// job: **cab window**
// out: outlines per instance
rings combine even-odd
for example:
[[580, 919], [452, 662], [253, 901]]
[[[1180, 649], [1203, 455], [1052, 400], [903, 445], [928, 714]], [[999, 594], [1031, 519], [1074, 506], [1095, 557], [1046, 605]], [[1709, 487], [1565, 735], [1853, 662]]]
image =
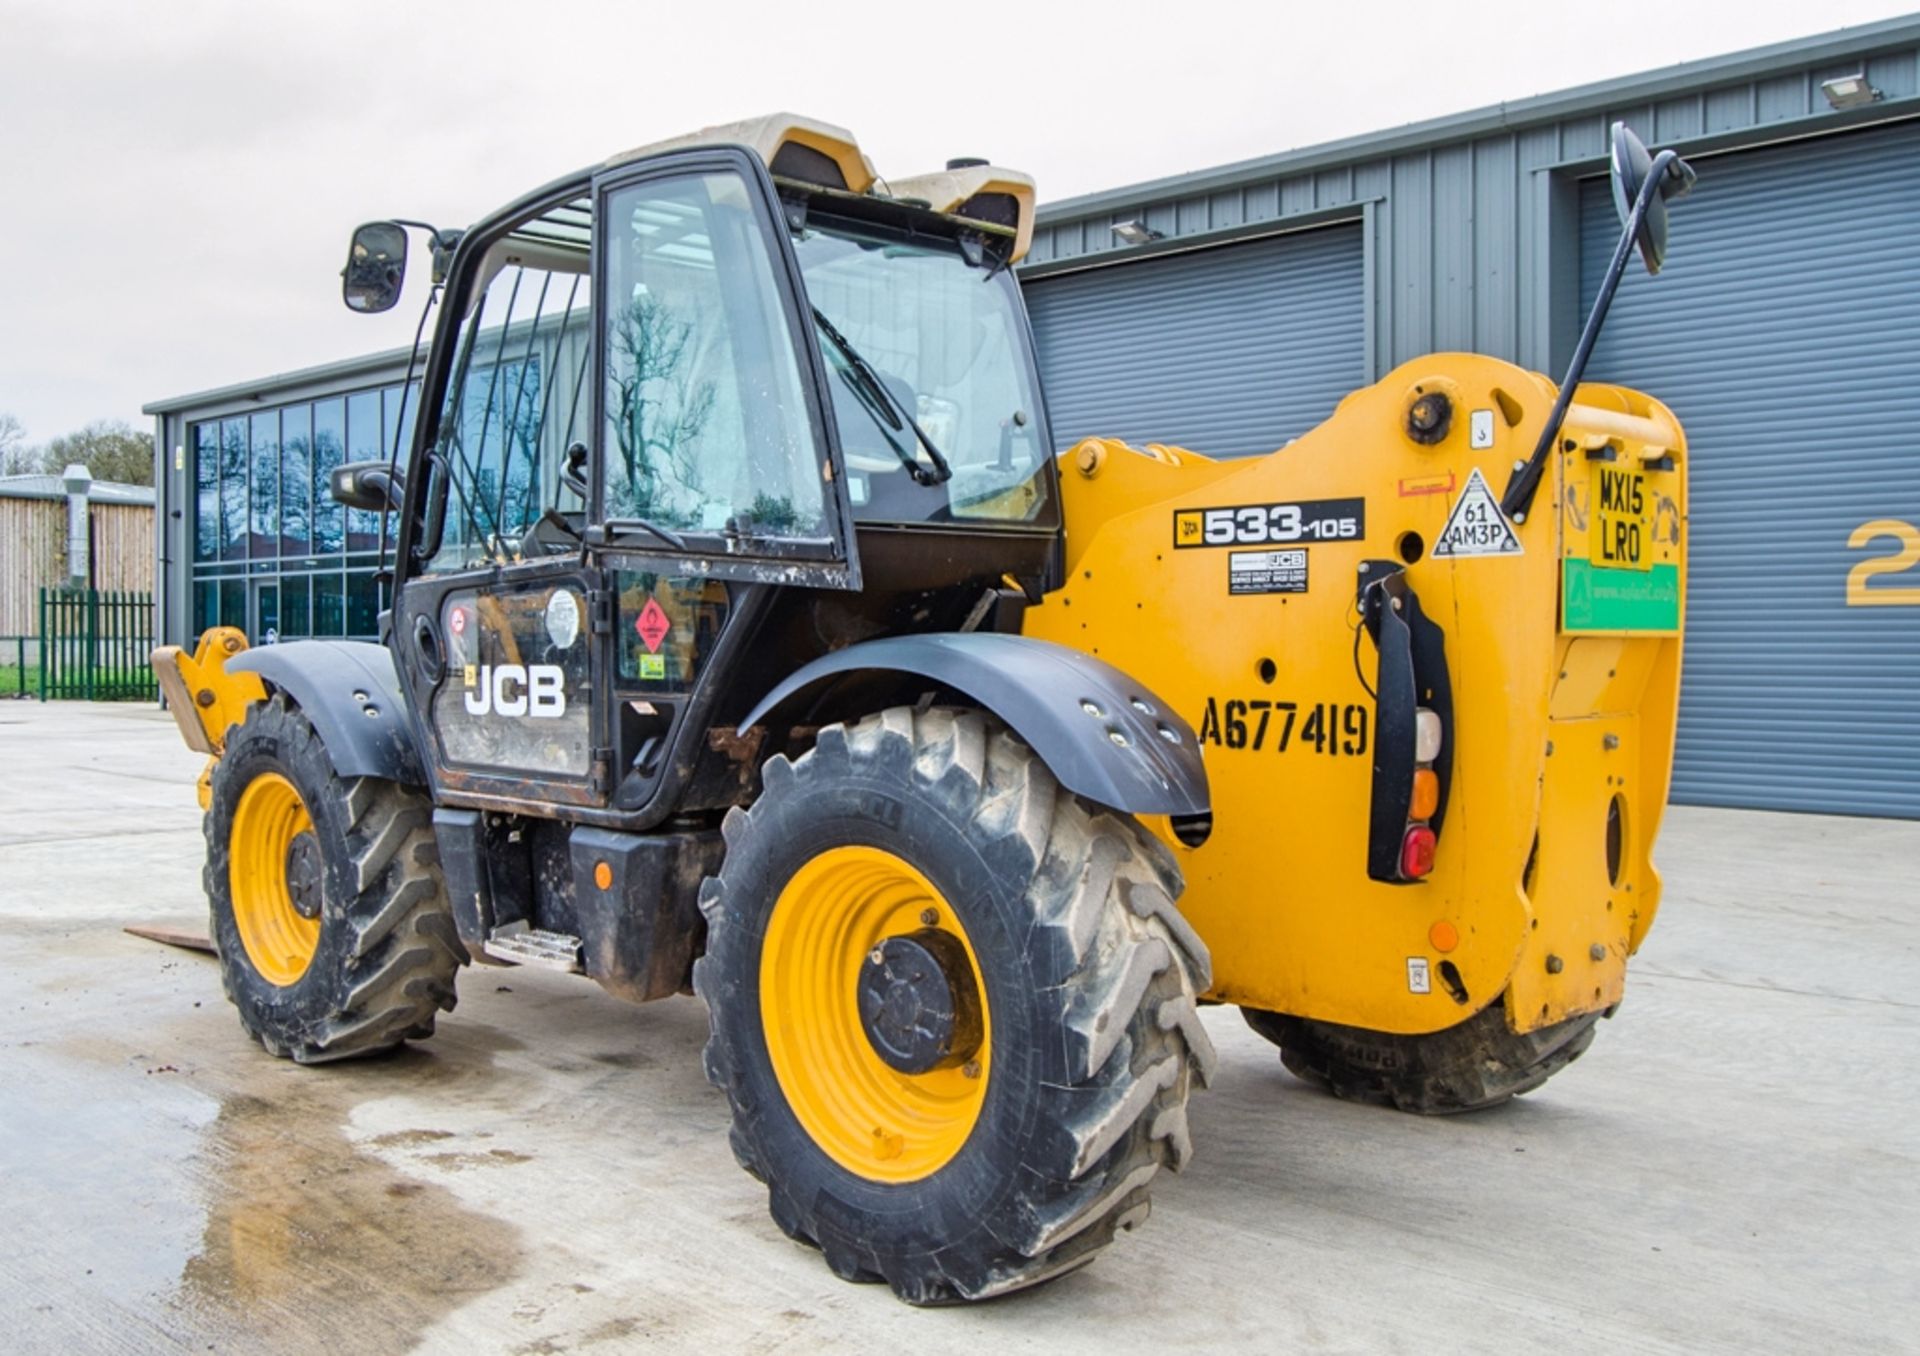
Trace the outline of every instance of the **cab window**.
[[733, 172], [707, 172], [651, 179], [609, 192], [602, 210], [605, 245], [603, 482], [608, 530], [618, 537], [623, 521], [637, 520], [687, 536], [828, 540], [827, 456], [810, 419], [799, 365], [767, 248], [746, 181]]

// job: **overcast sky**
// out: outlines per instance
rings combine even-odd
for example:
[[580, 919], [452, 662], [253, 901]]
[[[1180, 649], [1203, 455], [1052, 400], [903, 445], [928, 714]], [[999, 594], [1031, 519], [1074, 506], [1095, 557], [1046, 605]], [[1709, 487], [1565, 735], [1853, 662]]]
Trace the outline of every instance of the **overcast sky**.
[[1603, 0], [1583, 5], [1517, 0], [1449, 4], [1169, 0], [1003, 6], [677, 0], [672, 3], [319, 3], [207, 0], [0, 0], [0, 403], [40, 442], [98, 417], [135, 420], [142, 403], [410, 342], [424, 268], [400, 308], [380, 318], [353, 317], [340, 306], [338, 272], [353, 224], [398, 214], [459, 226], [520, 192], [617, 150], [708, 124], [786, 108], [850, 127], [884, 176], [935, 169], [950, 155], [985, 155], [1036, 175], [1044, 202], [1898, 15], [1909, 5], [1852, 0]]

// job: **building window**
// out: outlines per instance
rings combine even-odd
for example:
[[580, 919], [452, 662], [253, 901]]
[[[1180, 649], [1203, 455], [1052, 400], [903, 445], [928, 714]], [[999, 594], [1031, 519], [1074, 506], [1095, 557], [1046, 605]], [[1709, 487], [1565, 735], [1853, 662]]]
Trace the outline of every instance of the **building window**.
[[[411, 445], [418, 382], [409, 388], [394, 384], [197, 423], [191, 427], [193, 506], [190, 641], [212, 626], [238, 626], [254, 641], [319, 637], [375, 638], [379, 611], [388, 603], [374, 578], [380, 546], [380, 514], [345, 510], [330, 495], [330, 471], [347, 460], [382, 460]], [[387, 547], [392, 546], [399, 515], [389, 513]]]

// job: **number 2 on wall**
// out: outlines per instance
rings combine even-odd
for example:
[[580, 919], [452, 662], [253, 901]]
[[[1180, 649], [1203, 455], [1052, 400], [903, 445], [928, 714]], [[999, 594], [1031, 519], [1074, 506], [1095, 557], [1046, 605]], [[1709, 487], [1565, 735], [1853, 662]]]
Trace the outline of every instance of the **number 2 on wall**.
[[1904, 521], [1885, 519], [1868, 522], [1855, 529], [1848, 541], [1849, 549], [1859, 549], [1879, 537], [1890, 536], [1902, 543], [1898, 553], [1863, 560], [1853, 566], [1848, 575], [1846, 602], [1848, 606], [1920, 606], [1920, 586], [1870, 588], [1868, 581], [1876, 575], [1904, 573], [1920, 564], [1920, 529]]

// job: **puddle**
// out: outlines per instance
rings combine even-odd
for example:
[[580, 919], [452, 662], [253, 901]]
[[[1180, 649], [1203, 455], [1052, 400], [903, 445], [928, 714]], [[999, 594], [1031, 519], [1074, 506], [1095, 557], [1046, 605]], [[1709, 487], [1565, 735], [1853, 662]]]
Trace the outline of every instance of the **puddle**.
[[517, 1271], [518, 1245], [513, 1228], [466, 1209], [444, 1188], [404, 1176], [378, 1158], [354, 1148], [341, 1127], [339, 1113], [314, 1104], [328, 1098], [238, 1095], [226, 1098], [205, 1136], [201, 1157], [208, 1162], [209, 1207], [198, 1251], [184, 1263], [172, 1304], [197, 1329], [234, 1339], [250, 1337], [277, 1350], [404, 1349], [434, 1322], [472, 1297], [506, 1284]]
[[[489, 1077], [490, 1052], [468, 1046], [450, 1058], [412, 1051], [336, 1068], [302, 1069], [244, 1043], [224, 1012], [175, 1038], [153, 1031], [131, 1040], [98, 1032], [4, 1051], [12, 1095], [0, 1095], [0, 1181], [6, 1181], [10, 1293], [37, 1298], [0, 1344], [10, 1350], [193, 1349], [287, 1352], [408, 1349], [434, 1324], [475, 1297], [510, 1283], [522, 1266], [517, 1228], [462, 1204], [450, 1190], [378, 1157], [378, 1147], [439, 1146], [448, 1131], [412, 1129], [381, 1145], [355, 1145], [346, 1130], [356, 1105], [405, 1088], [458, 1097], [461, 1085]], [[464, 1156], [511, 1174], [526, 1155], [481, 1147]]]

